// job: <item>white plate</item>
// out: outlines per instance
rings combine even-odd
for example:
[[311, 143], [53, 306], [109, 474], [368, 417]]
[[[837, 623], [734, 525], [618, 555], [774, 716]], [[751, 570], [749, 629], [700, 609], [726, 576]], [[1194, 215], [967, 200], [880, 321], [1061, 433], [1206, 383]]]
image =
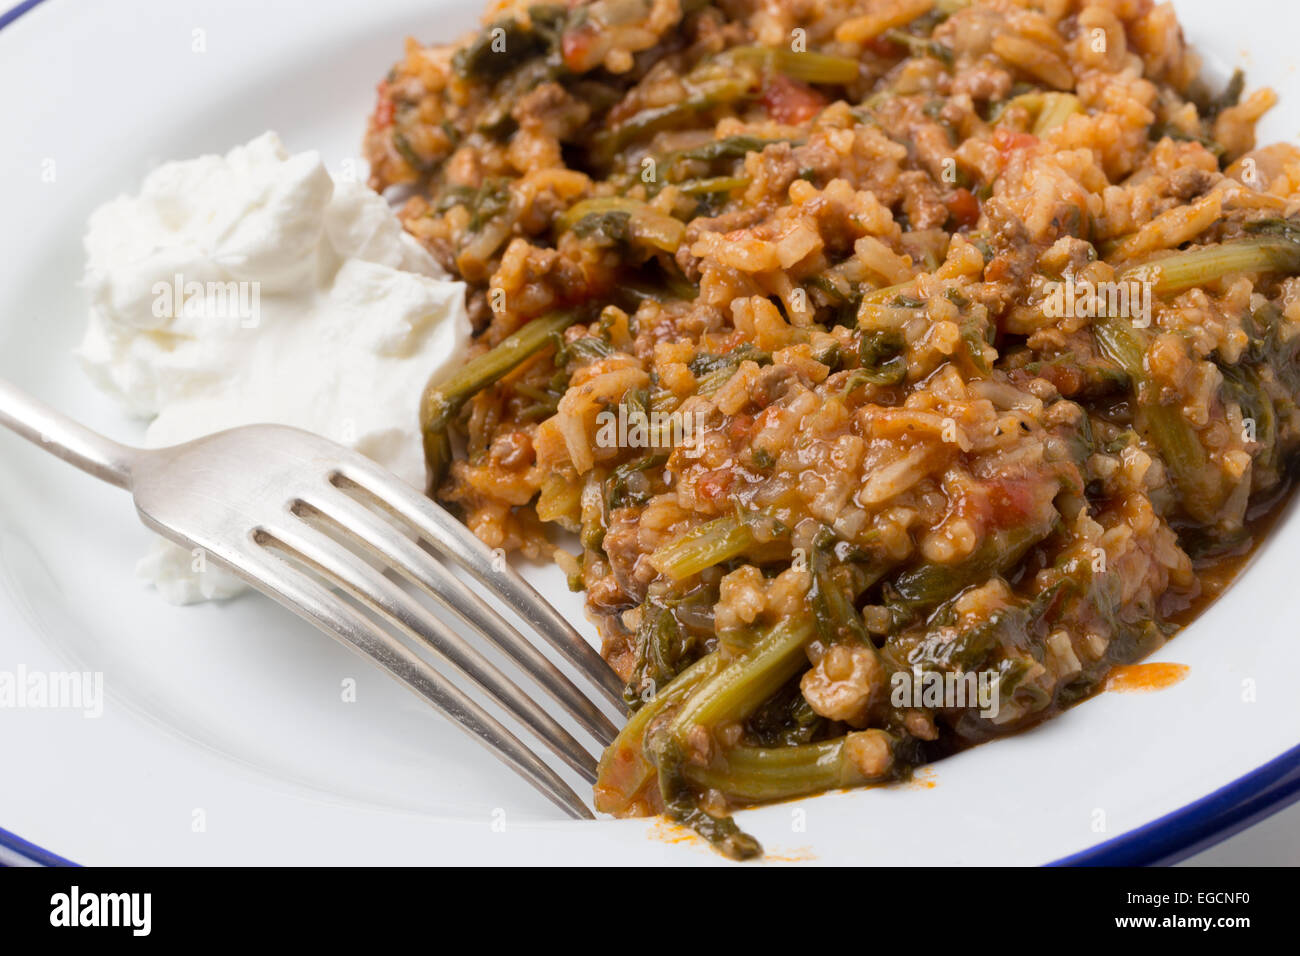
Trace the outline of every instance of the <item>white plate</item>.
[[[0, 671], [103, 671], [109, 699], [101, 719], [53, 710], [0, 710], [0, 826], [55, 854], [88, 864], [546, 862], [719, 863], [698, 841], [668, 839], [661, 825], [639, 821], [572, 824], [440, 717], [363, 662], [258, 597], [221, 607], [171, 608], [135, 581], [132, 568], [147, 539], [124, 496], [5, 434], [0, 436]], [[450, 39], [476, 21], [480, 0], [327, 0], [299, 3], [44, 0], [0, 31], [0, 120], [6, 130], [0, 208], [0, 373], [116, 438], [129, 441], [140, 433], [90, 388], [68, 354], [83, 329], [80, 238], [90, 209], [119, 191], [135, 188], [151, 162], [224, 150], [270, 127], [293, 149], [319, 148], [335, 170], [355, 161], [375, 84], [401, 52], [403, 38]], [[1042, 863], [1084, 852], [1084, 859], [1143, 859], [1171, 852], [1226, 822], [1215, 813], [1288, 777], [1299, 761], [1300, 711], [1291, 678], [1300, 668], [1300, 591], [1292, 583], [1300, 522], [1284, 521], [1238, 586], [1159, 655], [1191, 666], [1187, 680], [1158, 694], [1101, 696], [1030, 733], [979, 748], [922, 772], [925, 782], [828, 796], [747, 812], [742, 821], [776, 857], [832, 863]], [[1226, 65], [1244, 59], [1253, 83], [1269, 82], [1285, 94], [1265, 129], [1265, 139], [1295, 138], [1300, 97], [1287, 31], [1260, 29], [1253, 14], [1277, 9], [1263, 0], [1239, 3], [1230, 19], [1213, 0], [1179, 3], [1190, 37]], [[1245, 784], [1188, 813], [1187, 806], [1245, 776]], [[341, 681], [357, 680], [358, 702], [342, 702]], [[1115, 839], [1173, 814], [1135, 837]]]

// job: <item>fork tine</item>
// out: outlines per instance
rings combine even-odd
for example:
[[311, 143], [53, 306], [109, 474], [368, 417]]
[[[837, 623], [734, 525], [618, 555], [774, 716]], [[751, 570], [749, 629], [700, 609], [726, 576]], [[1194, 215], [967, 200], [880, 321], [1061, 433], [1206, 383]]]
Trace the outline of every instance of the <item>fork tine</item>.
[[386, 563], [396, 568], [512, 658], [555, 700], [604, 746], [610, 744], [618, 733], [614, 724], [557, 668], [538, 649], [434, 557], [353, 498], [327, 484], [320, 494], [310, 493], [300, 496], [307, 508], [333, 523]]
[[431, 647], [490, 695], [588, 782], [595, 782], [596, 760], [550, 714], [437, 617], [355, 554], [299, 519], [296, 527], [263, 528], [257, 534], [258, 543], [278, 545], [415, 638]]
[[283, 559], [255, 545], [232, 554], [229, 548], [219, 548], [212, 553], [225, 552], [227, 562], [258, 590], [384, 668], [391, 675], [487, 746], [496, 756], [522, 776], [554, 804], [576, 819], [595, 819], [594, 814], [559, 775], [489, 713], [394, 636], [370, 622], [327, 589]]
[[625, 708], [622, 682], [614, 671], [553, 606], [507, 564], [499, 570], [492, 551], [449, 513], [405, 484], [363, 461], [349, 461], [336, 468], [331, 480], [336, 486], [343, 482], [368, 494], [377, 504], [413, 525], [420, 535], [442, 555], [454, 561], [501, 598], [539, 633], [567, 661], [590, 679], [610, 701], [620, 708]]

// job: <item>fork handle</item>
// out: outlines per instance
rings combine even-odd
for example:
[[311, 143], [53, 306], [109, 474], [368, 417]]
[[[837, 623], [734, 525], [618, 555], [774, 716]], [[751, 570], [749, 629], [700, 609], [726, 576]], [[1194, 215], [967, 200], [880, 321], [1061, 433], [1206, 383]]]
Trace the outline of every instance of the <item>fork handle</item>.
[[132, 463], [139, 454], [137, 450], [110, 440], [83, 426], [30, 396], [6, 380], [0, 378], [0, 424], [49, 452], [94, 476], [124, 489], [130, 489]]

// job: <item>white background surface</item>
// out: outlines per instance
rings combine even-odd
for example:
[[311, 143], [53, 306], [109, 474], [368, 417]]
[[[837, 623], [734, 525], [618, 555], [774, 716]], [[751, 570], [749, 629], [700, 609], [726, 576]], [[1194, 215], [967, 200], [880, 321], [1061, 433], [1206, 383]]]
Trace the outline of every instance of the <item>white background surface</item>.
[[[646, 839], [643, 823], [602, 824], [598, 833], [556, 822], [546, 805], [395, 687], [270, 607], [249, 600], [227, 608], [169, 609], [136, 585], [129, 568], [144, 539], [121, 496], [6, 436], [0, 438], [0, 632], [31, 666], [102, 668], [113, 696], [103, 722], [36, 713], [0, 722], [0, 750], [17, 782], [0, 790], [0, 826], [84, 863], [145, 860], [192, 862], [394, 860], [718, 862], [707, 851]], [[404, 34], [451, 38], [478, 14], [459, 0], [291, 3], [49, 0], [0, 35], [0, 121], [24, 134], [3, 147], [0, 203], [0, 372], [120, 439], [137, 432], [88, 389], [66, 353], [81, 330], [79, 237], [86, 212], [116, 190], [134, 188], [151, 161], [225, 149], [268, 127], [279, 127], [291, 149], [321, 147], [332, 169], [354, 159], [374, 83], [399, 53]], [[1300, 612], [1291, 570], [1300, 532], [1294, 519], [1234, 593], [1160, 655], [1193, 666], [1188, 681], [1162, 694], [1120, 698], [1107, 694], [1041, 729], [940, 764], [935, 790], [890, 789], [810, 800], [808, 834], [782, 837], [789, 808], [768, 808], [746, 817], [773, 851], [844, 861], [1042, 862], [1097, 842], [1081, 823], [1097, 802], [1112, 808], [1112, 837], [1208, 792], [1300, 740], [1291, 678], [1300, 661], [1290, 624]], [[1284, 93], [1284, 110], [1268, 135], [1300, 139], [1300, 92], [1285, 31], [1259, 31], [1251, 17], [1281, 4], [1237, 2], [1233, 20], [1220, 22], [1222, 3], [1179, 3], [1194, 39], [1217, 43], [1229, 64], [1252, 42], [1254, 63]], [[1300, 863], [1300, 809], [1293, 808], [1199, 856], [1198, 863]], [[1259, 675], [1265, 702], [1249, 716], [1231, 706], [1240, 674]], [[357, 676], [363, 693], [356, 709], [343, 713], [334, 698], [339, 676]], [[487, 838], [493, 813], [503, 806], [515, 827], [502, 839]], [[190, 813], [200, 806], [212, 822], [203, 837], [190, 834]], [[57, 186], [42, 185], [38, 172], [50, 156], [60, 163]], [[207, 53], [190, 51], [192, 30], [205, 29]], [[895, 825], [864, 832], [861, 824], [887, 815]], [[1204, 713], [1217, 707], [1221, 726], [1204, 725]]]

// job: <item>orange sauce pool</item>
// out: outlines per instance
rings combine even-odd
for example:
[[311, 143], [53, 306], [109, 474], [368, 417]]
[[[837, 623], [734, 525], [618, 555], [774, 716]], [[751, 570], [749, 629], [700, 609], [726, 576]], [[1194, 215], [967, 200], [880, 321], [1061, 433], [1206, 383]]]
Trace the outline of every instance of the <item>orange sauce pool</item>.
[[1185, 678], [1190, 669], [1187, 665], [1175, 663], [1154, 662], [1126, 665], [1117, 667], [1112, 670], [1104, 685], [1106, 691], [1126, 693], [1162, 690], [1180, 682]]

